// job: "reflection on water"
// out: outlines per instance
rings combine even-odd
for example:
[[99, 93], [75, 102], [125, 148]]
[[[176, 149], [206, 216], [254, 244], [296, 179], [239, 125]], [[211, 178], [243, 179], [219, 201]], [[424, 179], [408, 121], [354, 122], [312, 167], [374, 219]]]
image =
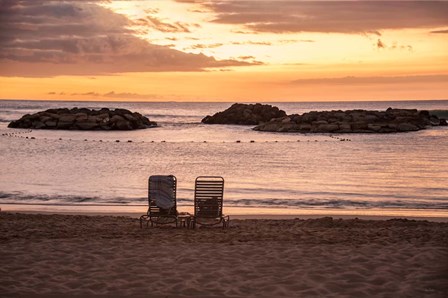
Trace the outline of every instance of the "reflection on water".
[[[369, 209], [401, 208], [406, 209], [448, 209], [448, 162], [445, 157], [448, 146], [448, 128], [440, 128], [404, 134], [372, 135], [344, 135], [336, 137], [323, 135], [276, 134], [252, 131], [250, 126], [205, 126], [199, 123], [202, 116], [227, 108], [228, 104], [187, 104], [165, 103], [151, 104], [119, 104], [139, 112], [138, 105], [143, 105], [146, 114], [154, 113], [150, 120], [166, 119], [160, 128], [126, 132], [41, 131], [36, 130], [18, 135], [0, 137], [0, 163], [2, 176], [0, 182], [0, 203], [29, 203], [91, 205], [106, 204], [129, 205], [146, 205], [147, 177], [153, 174], [172, 174], [177, 175], [179, 204], [185, 206], [192, 204], [194, 180], [198, 175], [220, 175], [226, 178], [225, 199], [227, 206], [276, 207], [288, 208]], [[17, 119], [25, 111], [50, 108], [53, 103], [15, 103], [15, 109], [10, 101], [7, 108], [1, 101], [0, 118], [7, 118], [13, 113]], [[304, 105], [285, 103], [287, 113], [318, 108]], [[6, 128], [7, 123], [0, 123], [0, 133], [25, 132]], [[391, 103], [362, 103], [366, 105], [383, 105], [387, 107]], [[337, 105], [326, 109], [344, 109]], [[88, 103], [92, 106], [103, 106], [99, 103]], [[164, 115], [179, 115], [173, 119]], [[429, 109], [441, 108], [432, 104]], [[340, 137], [351, 140], [341, 142]], [[63, 103], [72, 108], [73, 103]]]

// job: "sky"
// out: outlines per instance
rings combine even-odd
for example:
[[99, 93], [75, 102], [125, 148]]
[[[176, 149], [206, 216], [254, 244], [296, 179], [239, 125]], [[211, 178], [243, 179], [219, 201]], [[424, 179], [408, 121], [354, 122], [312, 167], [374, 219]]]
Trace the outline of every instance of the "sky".
[[0, 0], [0, 98], [11, 99], [152, 101], [213, 101], [234, 102], [400, 100], [448, 99], [448, 1], [309, 1], [287, 0], [266, 1], [256, 0], [224, 1], [192, 0], [86, 1]]

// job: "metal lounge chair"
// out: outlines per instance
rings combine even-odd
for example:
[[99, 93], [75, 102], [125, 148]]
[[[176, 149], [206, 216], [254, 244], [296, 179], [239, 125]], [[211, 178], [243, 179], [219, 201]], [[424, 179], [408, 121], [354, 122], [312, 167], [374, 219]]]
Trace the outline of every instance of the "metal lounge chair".
[[144, 221], [146, 221], [147, 228], [150, 222], [152, 227], [156, 224], [167, 224], [174, 223], [178, 226], [178, 218], [176, 194], [177, 184], [177, 180], [175, 176], [171, 175], [165, 176], [159, 175], [149, 176], [148, 183], [148, 209], [147, 214], [140, 216], [140, 226], [142, 229]]
[[200, 225], [209, 226], [216, 225], [222, 223], [224, 228], [229, 226], [230, 218], [223, 215], [223, 203], [224, 179], [219, 176], [198, 176], [195, 181], [194, 206], [194, 215], [192, 219], [192, 227], [195, 228], [196, 224]]

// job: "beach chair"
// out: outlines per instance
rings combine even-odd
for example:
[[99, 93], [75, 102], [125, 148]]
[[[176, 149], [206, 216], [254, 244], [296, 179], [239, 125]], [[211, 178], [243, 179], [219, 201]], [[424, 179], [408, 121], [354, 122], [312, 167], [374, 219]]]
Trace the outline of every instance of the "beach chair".
[[228, 227], [230, 220], [229, 216], [223, 216], [223, 203], [224, 179], [219, 176], [198, 176], [195, 181], [194, 204], [194, 215], [191, 222], [193, 229], [197, 225], [211, 226], [222, 223], [224, 228]]
[[178, 218], [176, 194], [177, 180], [175, 176], [171, 175], [166, 176], [158, 175], [149, 176], [148, 183], [148, 209], [147, 214], [140, 216], [140, 226], [142, 229], [144, 221], [146, 221], [147, 228], [150, 222], [152, 227], [156, 224], [168, 224], [173, 223], [178, 224]]

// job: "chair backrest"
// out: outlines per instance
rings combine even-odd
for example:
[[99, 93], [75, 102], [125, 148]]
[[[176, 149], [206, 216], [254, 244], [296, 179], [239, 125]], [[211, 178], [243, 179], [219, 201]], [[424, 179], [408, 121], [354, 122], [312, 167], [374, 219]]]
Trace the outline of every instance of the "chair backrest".
[[200, 176], [196, 178], [195, 184], [194, 203], [194, 213], [195, 217], [206, 218], [214, 218], [221, 217], [223, 212], [223, 203], [224, 183], [224, 179], [219, 176]]
[[177, 180], [175, 176], [171, 175], [164, 176], [162, 175], [154, 175], [149, 177], [148, 182], [148, 196], [149, 214], [153, 216], [166, 215], [177, 215], [177, 201], [176, 197], [177, 187]]

